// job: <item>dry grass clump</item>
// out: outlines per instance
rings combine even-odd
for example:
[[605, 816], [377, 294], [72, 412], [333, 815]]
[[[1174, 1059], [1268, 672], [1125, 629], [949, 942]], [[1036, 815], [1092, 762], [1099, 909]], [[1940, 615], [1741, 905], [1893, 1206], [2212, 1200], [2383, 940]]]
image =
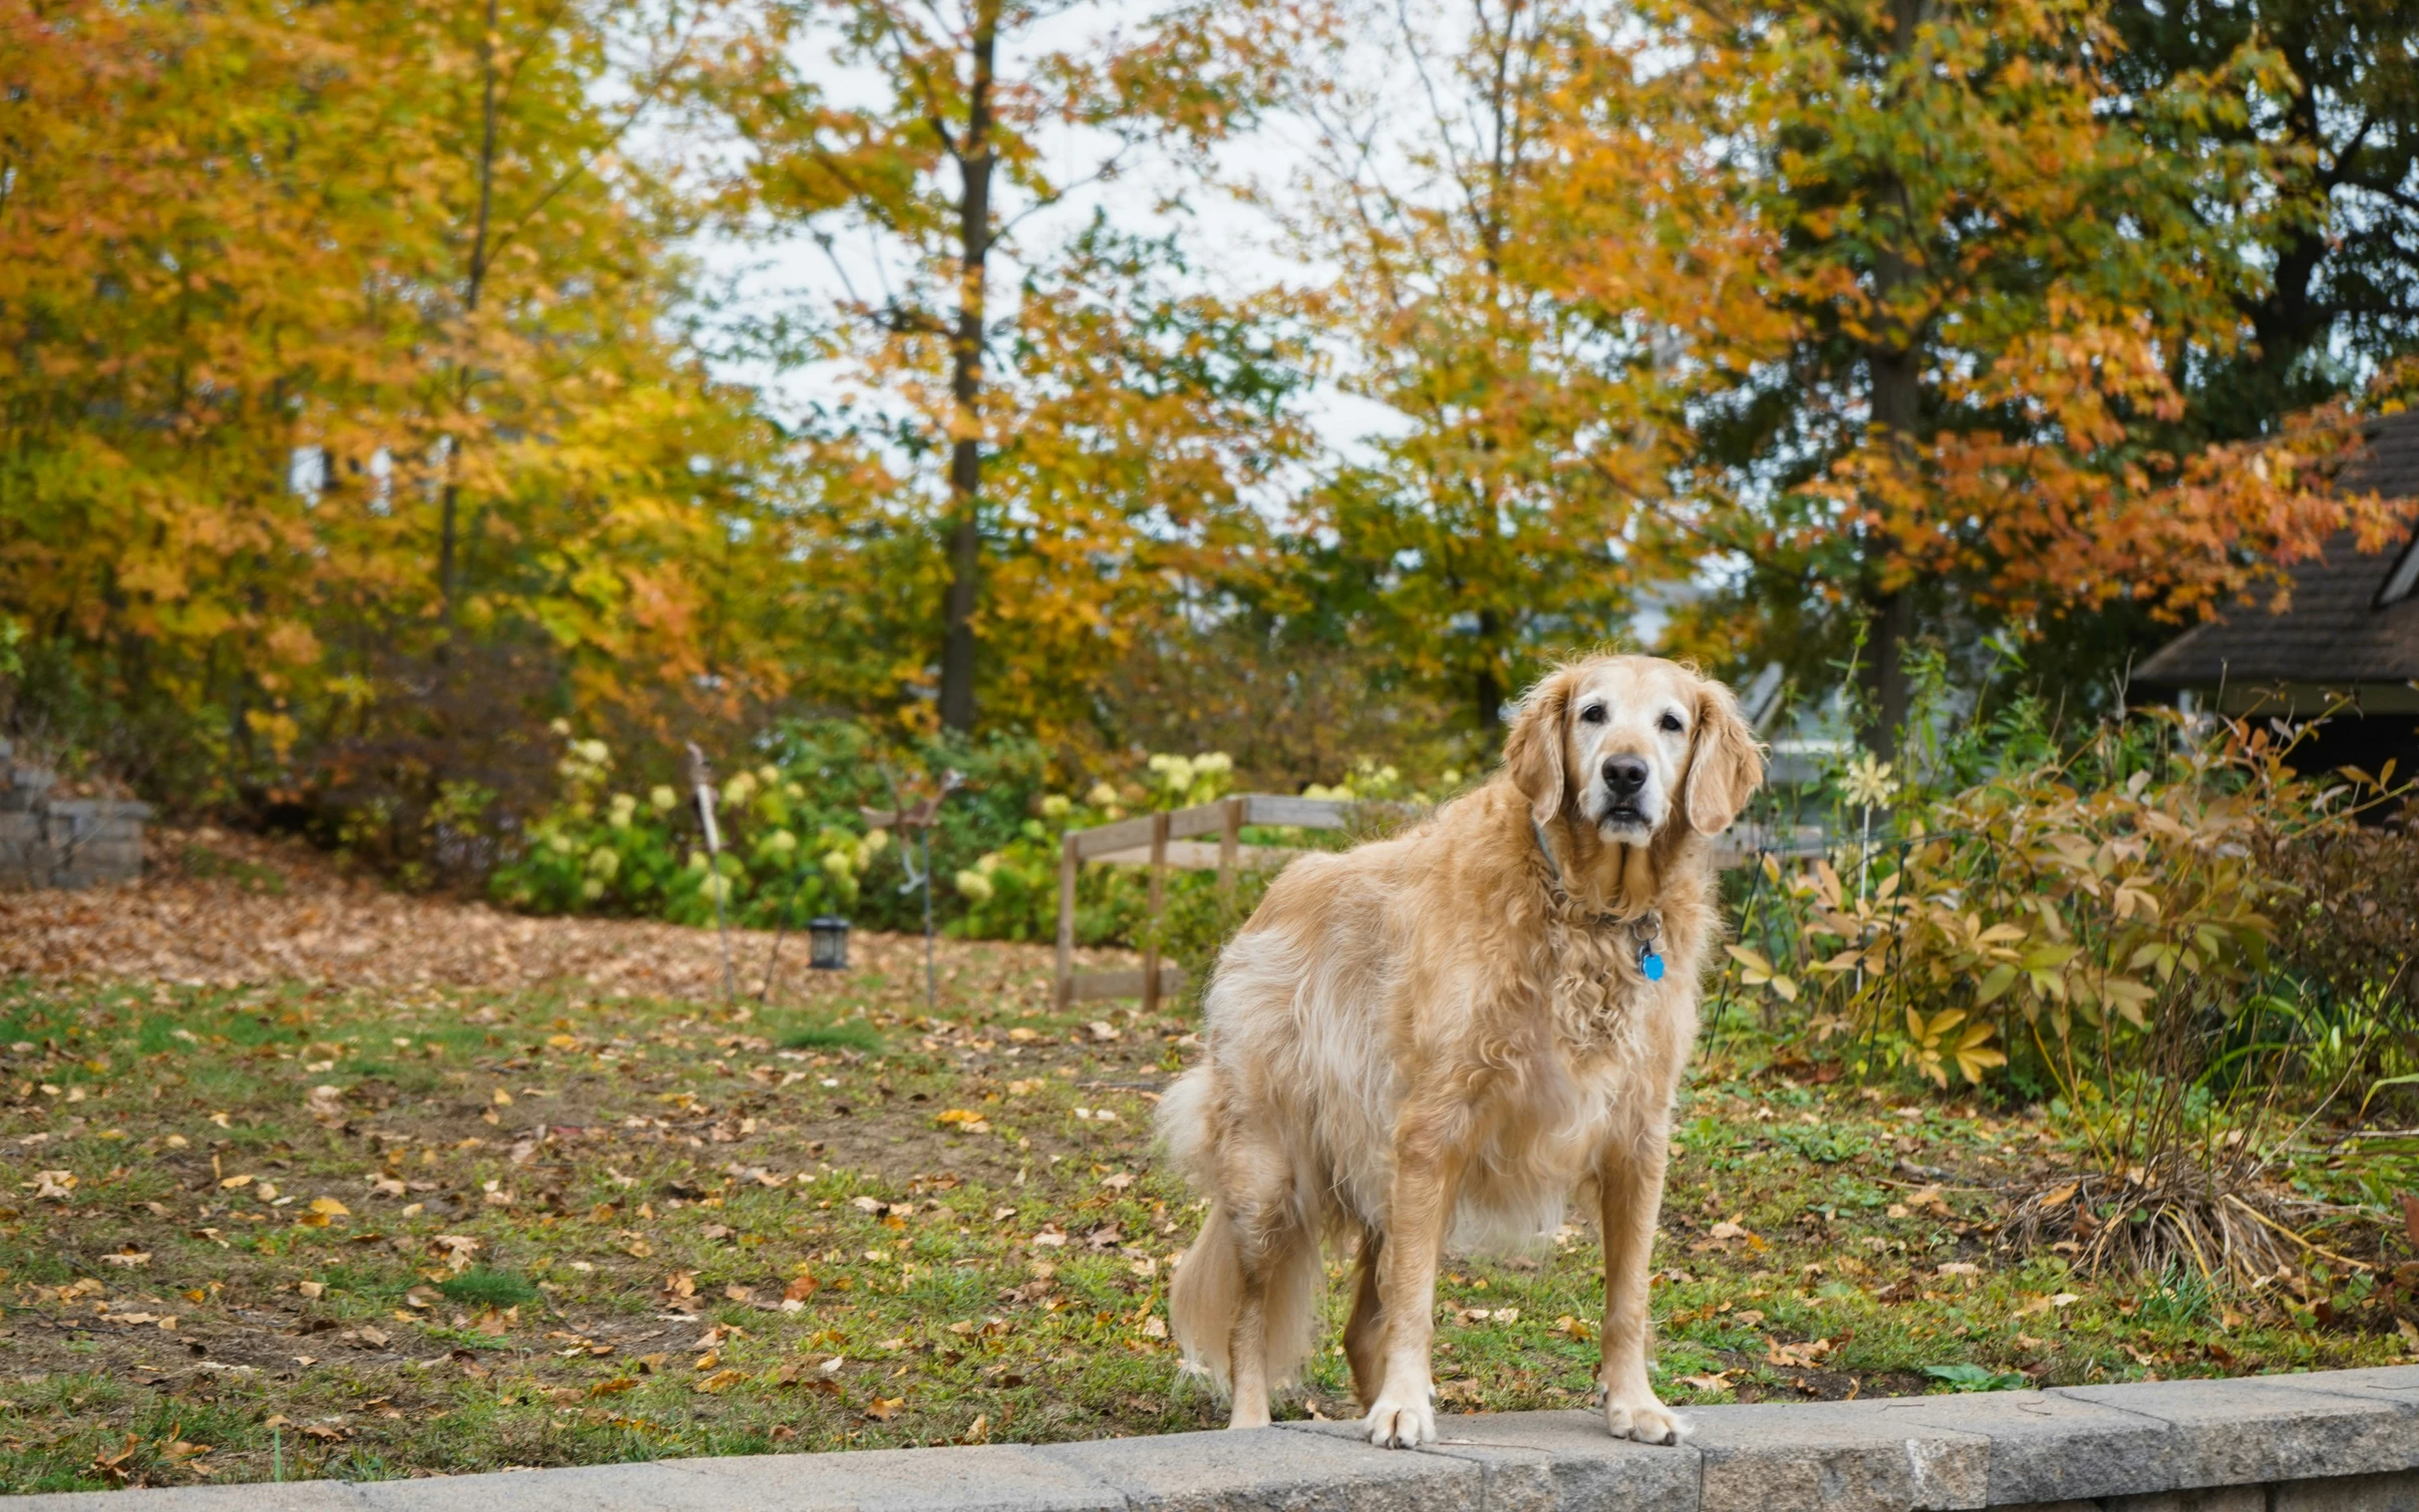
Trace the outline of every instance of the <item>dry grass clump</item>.
[[2267, 1181], [2267, 1163], [2247, 1153], [2170, 1150], [2117, 1170], [2090, 1170], [2037, 1179], [2022, 1191], [2001, 1229], [2002, 1243], [2019, 1251], [2049, 1249], [2068, 1255], [2075, 1269], [2093, 1275], [2127, 1273], [2148, 1279], [2189, 1272], [2214, 1285], [2257, 1288], [2321, 1258], [2365, 1270], [2373, 1263], [2344, 1254], [2310, 1237], [2315, 1226], [2359, 1215], [2357, 1210], [2309, 1199]]

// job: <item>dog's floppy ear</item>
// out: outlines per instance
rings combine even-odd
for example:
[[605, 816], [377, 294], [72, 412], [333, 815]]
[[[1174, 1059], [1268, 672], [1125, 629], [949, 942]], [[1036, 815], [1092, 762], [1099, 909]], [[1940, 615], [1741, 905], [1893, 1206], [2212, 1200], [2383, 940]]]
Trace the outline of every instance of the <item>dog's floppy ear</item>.
[[1504, 764], [1518, 789], [1530, 800], [1533, 820], [1542, 826], [1559, 815], [1568, 797], [1565, 758], [1567, 713], [1572, 676], [1568, 671], [1555, 672], [1532, 688], [1517, 711], [1505, 749]]
[[1691, 826], [1701, 834], [1718, 834], [1734, 820], [1764, 780], [1764, 756], [1742, 717], [1735, 696], [1721, 683], [1700, 682], [1697, 698], [1698, 716], [1684, 790], [1686, 813]]

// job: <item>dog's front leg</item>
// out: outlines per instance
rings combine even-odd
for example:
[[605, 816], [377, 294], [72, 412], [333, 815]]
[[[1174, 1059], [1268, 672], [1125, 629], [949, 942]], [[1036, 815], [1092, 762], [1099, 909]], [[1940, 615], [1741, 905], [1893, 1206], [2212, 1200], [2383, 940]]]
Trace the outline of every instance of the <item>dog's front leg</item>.
[[1664, 1444], [1679, 1443], [1688, 1430], [1683, 1420], [1661, 1402], [1650, 1384], [1648, 1367], [1650, 1267], [1668, 1150], [1668, 1127], [1659, 1118], [1635, 1143], [1610, 1146], [1599, 1164], [1600, 1214], [1604, 1241], [1606, 1310], [1601, 1339], [1602, 1357], [1599, 1377], [1606, 1390], [1605, 1411], [1612, 1435]]
[[1380, 1388], [1364, 1420], [1370, 1442], [1385, 1447], [1412, 1447], [1435, 1439], [1431, 1367], [1434, 1280], [1457, 1192], [1466, 1140], [1462, 1116], [1444, 1105], [1413, 1100], [1398, 1120], [1395, 1141], [1396, 1162], [1388, 1221], [1379, 1257], [1379, 1312], [1384, 1334]]

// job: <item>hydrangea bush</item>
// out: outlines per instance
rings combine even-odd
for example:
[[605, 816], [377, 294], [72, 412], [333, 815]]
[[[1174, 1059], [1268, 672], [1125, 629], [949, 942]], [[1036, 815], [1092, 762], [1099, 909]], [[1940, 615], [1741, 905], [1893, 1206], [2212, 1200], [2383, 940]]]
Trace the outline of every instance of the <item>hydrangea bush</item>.
[[804, 787], [769, 762], [732, 775], [712, 794], [723, 845], [720, 857], [710, 856], [694, 811], [695, 796], [658, 782], [641, 793], [611, 788], [614, 755], [601, 739], [569, 739], [557, 770], [567, 787], [564, 799], [529, 827], [521, 856], [496, 870], [491, 885], [497, 900], [528, 912], [645, 915], [685, 924], [714, 923], [719, 902], [734, 924], [800, 927], [816, 914], [845, 911], [860, 898], [860, 879], [890, 843], [887, 830], [853, 831], [836, 823], [810, 823]]

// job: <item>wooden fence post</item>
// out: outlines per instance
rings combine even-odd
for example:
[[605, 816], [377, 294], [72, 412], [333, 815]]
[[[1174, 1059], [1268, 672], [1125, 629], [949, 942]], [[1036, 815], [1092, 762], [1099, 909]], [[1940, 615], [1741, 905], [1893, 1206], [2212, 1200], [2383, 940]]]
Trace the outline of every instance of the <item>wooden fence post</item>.
[[1222, 897], [1231, 897], [1234, 887], [1241, 829], [1247, 800], [1242, 797], [1227, 797], [1223, 803], [1219, 849], [1217, 887]]
[[1147, 1015], [1157, 1013], [1160, 997], [1160, 954], [1158, 930], [1164, 901], [1165, 876], [1170, 820], [1167, 810], [1158, 810], [1152, 816], [1147, 906], [1146, 947], [1143, 969], [1143, 1012]]
[[1059, 869], [1056, 972], [1054, 987], [1054, 1004], [1061, 1012], [1071, 1005], [1073, 984], [1072, 959], [1076, 889], [1078, 867], [1076, 830], [1063, 834]]

